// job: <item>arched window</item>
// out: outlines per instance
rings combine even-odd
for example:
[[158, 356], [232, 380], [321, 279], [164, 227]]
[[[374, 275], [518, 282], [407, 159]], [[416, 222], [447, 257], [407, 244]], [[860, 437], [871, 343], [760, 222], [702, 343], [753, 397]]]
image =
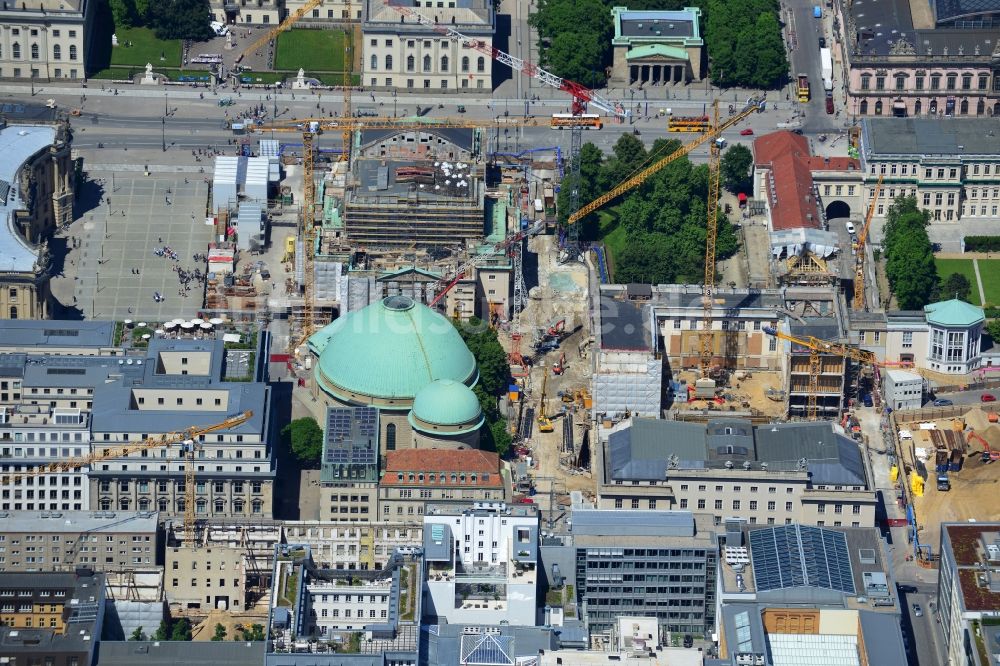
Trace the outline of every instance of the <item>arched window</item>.
[[69, 57], [71, 61], [77, 61], [77, 46], [74, 44], [70, 45], [69, 52]]
[[196, 502], [196, 507], [195, 509], [197, 514], [202, 514], [206, 513], [207, 509], [207, 500], [203, 499], [198, 499]]
[[100, 498], [100, 507], [102, 511], [107, 511], [111, 509], [111, 502], [110, 498]]
[[392, 55], [386, 55], [385, 58], [385, 69], [387, 70], [391, 70], [393, 65], [393, 59]]
[[121, 510], [128, 510], [130, 506], [130, 498], [120, 498], [119, 502], [119, 506]]
[[423, 72], [430, 72], [431, 70], [432, 60], [430, 55], [425, 55], [423, 58]]
[[485, 71], [485, 58], [481, 56], [481, 57], [478, 58], [477, 63], [477, 71], [481, 73]]
[[225, 508], [225, 500], [221, 498], [216, 498], [214, 501], [214, 509], [216, 513], [220, 513], [224, 512]]
[[38, 44], [32, 44], [30, 48], [31, 50], [31, 59], [35, 60], [39, 59], [39, 49]]
[[9, 318], [13, 320], [19, 319], [18, 318], [18, 311], [16, 306], [11, 306], [10, 309], [10, 314]]
[[56, 61], [61, 59], [61, 45], [55, 44], [53, 47], [53, 57]]
[[960, 115], [968, 115], [969, 109], [968, 99], [963, 99], [960, 105]]
[[992, 111], [992, 115], [995, 116], [1000, 116], [1000, 102], [994, 104]]
[[140, 511], [148, 511], [150, 506], [150, 500], [147, 498], [141, 498], [138, 502], [138, 507]]
[[441, 72], [449, 72], [449, 59], [447, 55], [441, 57]]
[[922, 104], [921, 100], [916, 100], [914, 107], [914, 115], [918, 116], [921, 114], [922, 110]]
[[938, 114], [937, 113], [937, 100], [932, 100], [929, 105], [929, 114], [934, 115]]
[[413, 55], [408, 55], [406, 62], [406, 68], [408, 72], [413, 72], [415, 67], [415, 59]]
[[984, 101], [980, 99], [977, 104], [977, 108], [976, 113], [977, 116], [982, 116], [985, 112], [985, 105]]
[[245, 504], [244, 500], [240, 499], [236, 499], [234, 502], [234, 513], [243, 513], [245, 508]]
[[863, 100], [860, 105], [860, 112], [859, 110], [860, 115], [867, 115], [868, 111], [868, 104], [867, 100]]
[[882, 101], [878, 100], [875, 104], [875, 115], [878, 116], [882, 115], [883, 105]]
[[252, 514], [258, 514], [262, 513], [262, 504], [263, 504], [261, 500], [253, 500], [252, 505]]
[[181, 498], [177, 500], [177, 512], [181, 512], [185, 511], [186, 504], [184, 498]]
[[468, 72], [470, 64], [469, 58], [467, 56], [463, 56], [461, 62], [461, 72]]
[[372, 54], [370, 60], [370, 69], [374, 71], [375, 70], [377, 70], [377, 60], [378, 62], [377, 55]]
[[15, 42], [12, 46], [12, 55], [14, 59], [21, 59], [21, 49], [19, 43]]
[[160, 498], [157, 503], [158, 505], [158, 510], [161, 512], [166, 512], [168, 509], [168, 500], [164, 498]]
[[386, 426], [386, 451], [396, 450], [396, 424], [391, 423]]

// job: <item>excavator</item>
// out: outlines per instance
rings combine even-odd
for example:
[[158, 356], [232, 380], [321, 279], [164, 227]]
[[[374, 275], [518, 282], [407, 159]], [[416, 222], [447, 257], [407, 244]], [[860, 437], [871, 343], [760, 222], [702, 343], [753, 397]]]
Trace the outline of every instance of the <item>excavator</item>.
[[558, 362], [553, 366], [553, 374], [557, 376], [562, 375], [565, 370], [565, 360], [566, 362], [565, 352], [563, 351], [560, 355]]
[[970, 430], [968, 437], [970, 444], [972, 440], [978, 441], [983, 448], [981, 455], [981, 463], [991, 463], [1000, 460], [1000, 451], [993, 449], [986, 440], [986, 439], [973, 430]]
[[547, 433], [555, 431], [552, 421], [546, 414], [546, 393], [548, 372], [543, 372], [543, 381], [540, 399], [539, 412], [537, 418], [539, 432]]

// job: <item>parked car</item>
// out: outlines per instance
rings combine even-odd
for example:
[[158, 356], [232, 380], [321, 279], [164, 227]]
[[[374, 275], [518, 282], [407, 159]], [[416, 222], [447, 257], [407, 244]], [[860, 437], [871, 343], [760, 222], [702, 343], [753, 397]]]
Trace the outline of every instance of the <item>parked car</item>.
[[912, 607], [914, 614], [915, 617], [922, 617], [923, 613], [922, 609], [920, 605], [916, 603], [915, 602], [912, 606]]
[[899, 584], [898, 587], [900, 593], [916, 593], [917, 591], [916, 586], [911, 585]]
[[825, 37], [819, 37], [819, 48], [821, 49], [826, 48], [826, 41]]
[[873, 399], [871, 393], [866, 393], [862, 396], [862, 400], [865, 407], [873, 407]]
[[744, 128], [740, 133], [741, 136], [750, 136], [754, 134], [754, 131], [750, 128]]
[[684, 648], [693, 648], [693, 636], [690, 634], [685, 634], [683, 641]]
[[933, 400], [933, 406], [938, 407], [953, 406], [954, 404], [952, 400], [948, 399], [941, 398]]
[[990, 402], [995, 402], [997, 399], [995, 395], [988, 393], [983, 393], [980, 398], [981, 402], [985, 403]]

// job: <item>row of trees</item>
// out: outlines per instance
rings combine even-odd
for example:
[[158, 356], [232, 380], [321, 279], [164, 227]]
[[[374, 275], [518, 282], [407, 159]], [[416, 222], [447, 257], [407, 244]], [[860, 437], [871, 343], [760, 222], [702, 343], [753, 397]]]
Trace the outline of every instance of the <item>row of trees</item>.
[[780, 9], [778, 0], [709, 0], [704, 33], [705, 44], [710, 60], [710, 75], [713, 84], [722, 87], [741, 87], [763, 89], [775, 89], [781, 87], [787, 80], [789, 68], [779, 22]]
[[[708, 181], [708, 165], [695, 166], [685, 157], [674, 161], [626, 195], [612, 214], [616, 218], [601, 231], [597, 213], [582, 220], [581, 238], [595, 240], [618, 225], [624, 227], [627, 239], [614, 258], [614, 280], [619, 282], [670, 283], [698, 283], [703, 277], [706, 236]], [[644, 166], [674, 152], [681, 144], [676, 140], [657, 140], [648, 153], [640, 140], [630, 134], [623, 134], [607, 159], [594, 144], [585, 144], [581, 151], [580, 203], [592, 200]], [[741, 187], [748, 177], [749, 169], [748, 155], [733, 148], [723, 157], [726, 186]], [[726, 216], [720, 210], [717, 220], [717, 258], [727, 258], [738, 250], [737, 238]], [[567, 177], [560, 189], [560, 210], [564, 220], [572, 181]]]
[[486, 428], [481, 435], [481, 448], [495, 451], [502, 456], [506, 455], [512, 442], [509, 426], [499, 409], [499, 398], [506, 392], [511, 380], [507, 355], [499, 341], [496, 330], [491, 328], [478, 318], [472, 317], [467, 323], [456, 323], [456, 328], [477, 362], [480, 378], [474, 389], [486, 421]]
[[918, 209], [915, 197], [898, 197], [888, 210], [883, 244], [886, 258], [886, 274], [891, 290], [895, 294], [899, 308], [905, 310], [919, 310], [932, 301], [938, 290], [938, 277], [931, 244], [926, 229], [930, 219], [929, 211]]
[[207, 0], [161, 0], [155, 3], [148, 0], [109, 0], [109, 5], [116, 29], [145, 26], [153, 29], [159, 39], [188, 39], [198, 41], [210, 39], [214, 34], [209, 24], [211, 10]]
[[[713, 83], [722, 87], [778, 88], [787, 80], [788, 66], [778, 18], [780, 12], [778, 0], [637, 0], [627, 4], [632, 10], [675, 10], [694, 5], [702, 10], [703, 37], [710, 62], [710, 73]], [[538, 31], [541, 64], [559, 75], [592, 87], [604, 87], [612, 60], [613, 21], [610, 8], [619, 3], [614, 0], [538, 0], [538, 10], [529, 17], [529, 24]]]

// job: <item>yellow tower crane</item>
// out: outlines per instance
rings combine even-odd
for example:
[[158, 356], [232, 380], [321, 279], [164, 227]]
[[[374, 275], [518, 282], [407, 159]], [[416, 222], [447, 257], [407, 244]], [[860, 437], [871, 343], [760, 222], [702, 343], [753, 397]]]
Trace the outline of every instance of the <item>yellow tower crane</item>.
[[855, 252], [855, 269], [853, 309], [858, 310], [867, 310], [867, 305], [865, 295], [865, 279], [866, 243], [877, 203], [881, 193], [884, 175], [879, 175], [867, 213], [863, 227], [853, 248]]
[[[714, 356], [714, 335], [712, 330], [713, 322], [714, 292], [716, 261], [717, 222], [720, 176], [720, 148], [717, 141], [710, 142], [706, 232], [706, 251], [704, 265], [703, 288], [703, 329], [700, 335], [700, 358], [702, 378], [708, 378]], [[713, 135], [719, 135], [718, 99], [714, 105]]]
[[235, 62], [240, 63], [245, 56], [254, 52], [275, 38], [281, 33], [289, 29], [308, 12], [322, 4], [322, 0], [308, 0], [304, 5], [288, 16], [279, 24], [262, 35], [249, 46], [240, 53]]
[[39, 477], [49, 474], [69, 471], [89, 466], [100, 461], [126, 457], [137, 452], [162, 448], [178, 444], [182, 445], [185, 458], [185, 489], [184, 518], [185, 534], [196, 542], [195, 533], [196, 522], [194, 506], [196, 501], [195, 488], [195, 451], [200, 447], [199, 440], [200, 436], [213, 432], [232, 429], [244, 423], [253, 416], [253, 411], [247, 411], [210, 426], [193, 426], [183, 430], [117, 446], [96, 449], [88, 454], [37, 466], [27, 471], [1, 475], [0, 480], [5, 485], [17, 483], [23, 479]]
[[554, 428], [553, 424], [546, 411], [546, 394], [548, 370], [543, 364], [542, 368], [543, 372], [543, 381], [540, 398], [539, 411], [537, 418], [538, 424], [538, 428], [540, 432], [553, 432]]
[[753, 113], [762, 111], [765, 103], [765, 97], [758, 99], [749, 99], [746, 106], [743, 110], [711, 128], [674, 152], [643, 168], [591, 202], [581, 207], [567, 218], [567, 223], [574, 223], [625, 193], [644, 183], [649, 178], [674, 161], [690, 153], [703, 144], [716, 138], [723, 132], [741, 121]]

